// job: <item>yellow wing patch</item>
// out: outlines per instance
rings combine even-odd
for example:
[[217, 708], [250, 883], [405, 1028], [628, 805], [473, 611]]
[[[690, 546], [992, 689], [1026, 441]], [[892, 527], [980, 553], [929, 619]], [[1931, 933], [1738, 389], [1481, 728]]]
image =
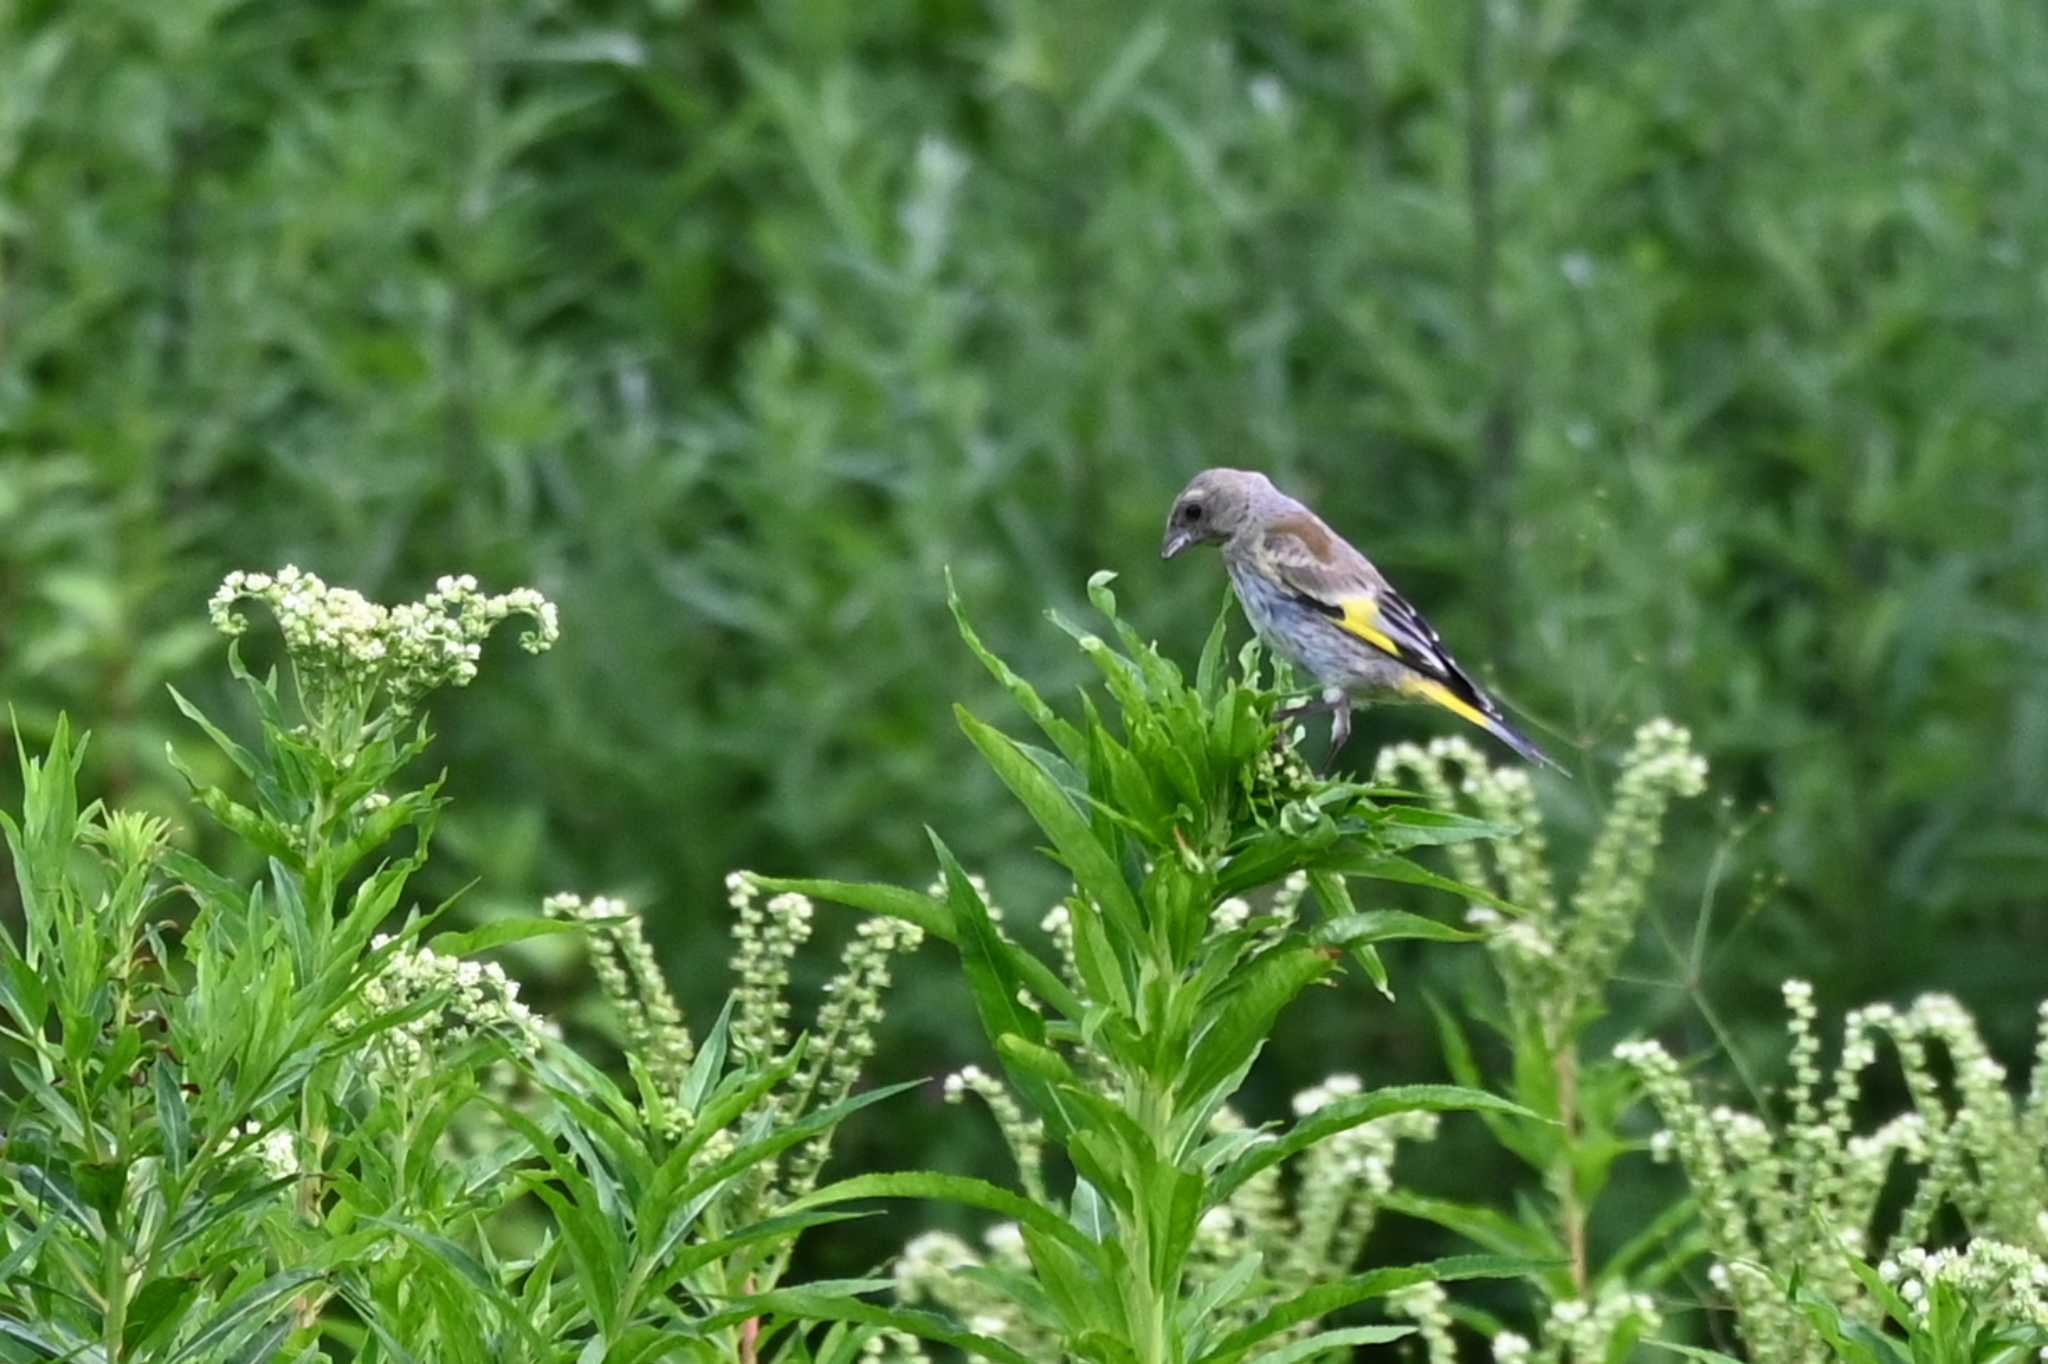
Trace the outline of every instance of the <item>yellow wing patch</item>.
[[1342, 617], [1335, 617], [1335, 623], [1348, 632], [1360, 638], [1393, 657], [1401, 658], [1401, 651], [1392, 638], [1375, 626], [1380, 612], [1376, 601], [1368, 597], [1348, 598], [1339, 603], [1343, 610]]
[[1402, 689], [1411, 694], [1421, 697], [1450, 711], [1471, 723], [1490, 732], [1495, 728], [1491, 719], [1480, 710], [1456, 695], [1444, 684], [1433, 679], [1416, 676], [1404, 682]]

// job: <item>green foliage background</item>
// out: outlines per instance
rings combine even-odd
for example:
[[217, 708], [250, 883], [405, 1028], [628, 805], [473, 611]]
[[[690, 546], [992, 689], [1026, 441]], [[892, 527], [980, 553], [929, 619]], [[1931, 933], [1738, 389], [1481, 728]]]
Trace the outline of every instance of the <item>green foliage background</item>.
[[[450, 570], [539, 587], [562, 604], [561, 648], [441, 710], [454, 805], [435, 875], [487, 915], [557, 888], [624, 893], [651, 912], [689, 1003], [723, 989], [721, 875], [731, 867], [891, 880], [925, 875], [929, 820], [1028, 925], [1053, 893], [1053, 875], [949, 721], [949, 702], [991, 691], [946, 618], [940, 569], [949, 563], [984, 635], [1037, 678], [1077, 664], [1040, 609], [1075, 605], [1090, 569], [1115, 567], [1130, 614], [1191, 660], [1222, 591], [1213, 562], [1156, 563], [1156, 531], [1173, 489], [1204, 464], [1264, 467], [1363, 544], [1584, 775], [1555, 793], [1564, 820], [1589, 823], [1630, 726], [1661, 711], [1694, 728], [1731, 807], [1682, 836], [1665, 898], [1676, 934], [1709, 902], [1715, 951], [1698, 962], [1649, 951], [1626, 1017], [1707, 1038], [1692, 993], [1716, 1000], [1733, 1036], [1775, 1025], [1774, 982], [1810, 974], [1830, 1008], [1937, 987], [1958, 992], [2009, 1055], [2026, 1046], [2048, 923], [2048, 51], [2048, 10], [2010, 0], [1709, 0], [1677, 8], [1555, 0], [1105, 4], [1092, 0], [363, 0], [19, 0], [0, 8], [0, 692], [35, 745], [63, 707], [94, 730], [97, 788], [197, 825], [161, 752], [180, 728], [163, 683], [202, 693], [222, 675], [199, 604], [227, 569], [295, 563], [393, 600]], [[1315, 1011], [1351, 1043], [1288, 1063], [1304, 1084], [1332, 1065], [1433, 1075], [1428, 1026], [1351, 989]], [[936, 957], [909, 987], [885, 1078], [956, 1066], [966, 1004]], [[1372, 716], [1359, 745], [1432, 732], [1437, 716]], [[906, 1148], [896, 1122], [864, 1154], [897, 1166], [962, 1157]], [[1761, 901], [1712, 867], [1784, 878]]]

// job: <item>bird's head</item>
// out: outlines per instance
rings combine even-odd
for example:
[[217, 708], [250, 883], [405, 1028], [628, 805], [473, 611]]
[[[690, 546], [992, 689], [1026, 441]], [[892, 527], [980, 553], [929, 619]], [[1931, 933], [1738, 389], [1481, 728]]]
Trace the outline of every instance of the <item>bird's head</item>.
[[1278, 495], [1269, 480], [1259, 472], [1214, 467], [1195, 476], [1177, 496], [1170, 511], [1161, 549], [1161, 558], [1170, 559], [1191, 545], [1224, 543], [1251, 521], [1261, 498]]

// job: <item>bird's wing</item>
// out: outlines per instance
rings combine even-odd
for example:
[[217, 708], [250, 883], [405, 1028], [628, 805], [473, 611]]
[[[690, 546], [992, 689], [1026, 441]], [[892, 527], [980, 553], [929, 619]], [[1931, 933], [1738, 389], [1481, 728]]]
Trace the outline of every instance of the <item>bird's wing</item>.
[[1273, 520], [1264, 531], [1261, 544], [1262, 557], [1285, 588], [1340, 629], [1423, 674], [1476, 691], [1444, 647], [1434, 628], [1397, 592], [1365, 557], [1310, 513]]
[[1510, 724], [1499, 705], [1464, 672], [1422, 614], [1393, 588], [1361, 553], [1306, 510], [1274, 520], [1264, 530], [1259, 546], [1262, 559], [1287, 590], [1342, 631], [1407, 666], [1411, 671], [1400, 690], [1447, 709], [1502, 739], [1527, 758], [1564, 770]]

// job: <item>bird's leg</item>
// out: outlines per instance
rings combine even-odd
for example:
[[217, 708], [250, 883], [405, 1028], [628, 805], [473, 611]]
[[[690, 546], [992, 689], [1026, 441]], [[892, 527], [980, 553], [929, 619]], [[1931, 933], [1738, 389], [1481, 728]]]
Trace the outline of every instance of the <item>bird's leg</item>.
[[1341, 697], [1332, 708], [1333, 715], [1331, 742], [1318, 774], [1326, 777], [1334, 767], [1339, 753], [1348, 741], [1351, 733], [1351, 707], [1348, 697]]
[[1286, 746], [1286, 726], [1295, 719], [1326, 713], [1333, 714], [1332, 740], [1331, 747], [1319, 771], [1326, 774], [1340, 749], [1344, 746], [1350, 735], [1350, 697], [1340, 688], [1327, 688], [1318, 698], [1276, 711], [1273, 718], [1283, 726], [1275, 742], [1275, 752]]
[[1292, 720], [1333, 711], [1348, 703], [1345, 694], [1334, 689], [1325, 691], [1316, 699], [1274, 711], [1272, 718], [1277, 722], [1285, 723]]

